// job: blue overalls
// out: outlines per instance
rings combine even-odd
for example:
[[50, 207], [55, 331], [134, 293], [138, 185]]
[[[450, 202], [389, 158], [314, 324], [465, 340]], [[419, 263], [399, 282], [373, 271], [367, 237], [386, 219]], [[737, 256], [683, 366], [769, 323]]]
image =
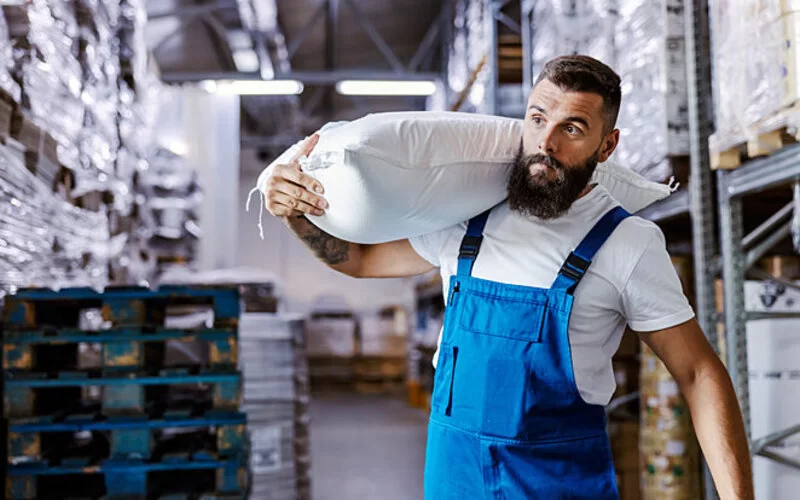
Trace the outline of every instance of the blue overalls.
[[525, 499], [619, 499], [607, 434], [604, 407], [583, 402], [575, 383], [568, 334], [574, 291], [598, 250], [628, 213], [618, 206], [603, 216], [565, 261], [550, 289], [505, 284], [472, 277], [472, 269], [479, 250], [489, 210], [471, 220], [460, 248], [457, 275], [452, 276], [432, 396], [425, 470], [425, 496], [426, 500]]

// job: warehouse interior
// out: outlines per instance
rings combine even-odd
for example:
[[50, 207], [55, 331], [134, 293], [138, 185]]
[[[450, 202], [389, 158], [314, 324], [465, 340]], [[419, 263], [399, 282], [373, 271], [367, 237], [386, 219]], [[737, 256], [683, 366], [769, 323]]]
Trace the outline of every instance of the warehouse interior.
[[[56, 498], [251, 498], [260, 500], [419, 499], [426, 497], [424, 476], [438, 343], [448, 308], [447, 277], [437, 269], [404, 278], [353, 278], [324, 264], [282, 219], [266, 212], [262, 171], [286, 160], [289, 150], [325, 126], [392, 112], [454, 112], [522, 120], [528, 112], [528, 96], [548, 60], [581, 53], [600, 60], [621, 76], [620, 142], [610, 159], [641, 177], [642, 191], [665, 193], [633, 214], [657, 225], [700, 328], [727, 370], [738, 400], [752, 463], [752, 481], [756, 500], [792, 500], [800, 487], [800, 336], [800, 1], [782, 0], [0, 0], [0, 297], [2, 301], [4, 492], [9, 500]], [[701, 451], [686, 400], [664, 362], [629, 330], [608, 362], [616, 389], [604, 409], [616, 490], [622, 500], [723, 499]], [[460, 498], [486, 498], [476, 491]]]

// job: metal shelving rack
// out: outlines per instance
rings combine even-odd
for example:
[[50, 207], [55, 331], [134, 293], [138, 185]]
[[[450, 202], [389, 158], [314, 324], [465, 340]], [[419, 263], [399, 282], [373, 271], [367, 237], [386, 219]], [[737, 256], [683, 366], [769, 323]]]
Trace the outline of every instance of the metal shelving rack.
[[[771, 453], [766, 448], [800, 432], [800, 425], [765, 436], [752, 436], [750, 429], [750, 416], [746, 324], [748, 320], [769, 317], [798, 317], [800, 314], [779, 313], [775, 314], [749, 313], [745, 310], [744, 295], [745, 274], [753, 264], [776, 244], [787, 237], [791, 231], [791, 222], [784, 222], [792, 213], [798, 199], [797, 184], [800, 180], [800, 144], [784, 148], [769, 156], [747, 162], [737, 170], [717, 172], [720, 219], [720, 233], [722, 249], [722, 272], [724, 283], [724, 294], [727, 358], [728, 367], [743, 413], [751, 453], [771, 459], [785, 465], [800, 469], [800, 463]], [[743, 232], [743, 197], [775, 187], [795, 183], [795, 201], [783, 208], [747, 235]], [[786, 286], [797, 287], [792, 281], [786, 281]], [[764, 278], [771, 279], [764, 273], [760, 273]], [[763, 238], [762, 243], [755, 243]]]

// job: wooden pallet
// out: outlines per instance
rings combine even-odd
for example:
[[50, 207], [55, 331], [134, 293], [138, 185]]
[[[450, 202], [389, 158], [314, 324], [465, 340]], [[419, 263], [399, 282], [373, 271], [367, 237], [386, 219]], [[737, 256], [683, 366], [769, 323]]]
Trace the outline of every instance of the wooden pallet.
[[101, 497], [111, 500], [139, 498], [195, 498], [244, 499], [248, 481], [247, 465], [242, 457], [226, 460], [219, 460], [212, 457], [199, 455], [192, 458], [168, 458], [158, 462], [109, 460], [91, 467], [71, 466], [48, 467], [40, 464], [20, 464], [8, 467], [6, 483], [6, 498], [10, 500], [29, 500], [45, 498], [65, 498], [64, 493], [69, 492], [69, 498], [96, 498]]
[[766, 118], [755, 124], [752, 128], [759, 133], [755, 139], [744, 139], [725, 149], [711, 152], [710, 157], [711, 168], [729, 170], [738, 168], [745, 161], [759, 157], [767, 156], [789, 145], [800, 142], [800, 130], [792, 122], [791, 114], [800, 113], [800, 103], [795, 103]]
[[172, 415], [168, 414], [157, 419], [148, 419], [143, 416], [121, 416], [101, 419], [94, 415], [74, 415], [55, 423], [49, 419], [23, 419], [10, 422], [8, 426], [7, 456], [9, 464], [38, 462], [49, 466], [60, 465], [81, 465], [87, 467], [108, 459], [121, 460], [159, 460], [166, 455], [206, 453], [218, 458], [229, 458], [243, 454], [246, 449], [246, 415], [240, 412], [211, 410], [199, 416], [186, 418], [183, 414]]
[[142, 287], [107, 287], [102, 293], [90, 288], [67, 288], [57, 291], [49, 289], [23, 289], [7, 298], [3, 313], [3, 320], [6, 330], [54, 330], [64, 328], [78, 328], [81, 311], [92, 309], [100, 309], [104, 321], [111, 327], [163, 327], [168, 307], [212, 306], [214, 317], [214, 326], [218, 328], [237, 327], [240, 313], [239, 294], [237, 287], [215, 286], [163, 286], [155, 290]]
[[211, 370], [191, 370], [184, 368], [168, 368], [156, 372], [136, 371], [88, 371], [49, 373], [5, 370], [5, 402], [4, 413], [7, 418], [47, 417], [57, 419], [66, 414], [81, 414], [98, 412], [104, 415], [159, 415], [166, 411], [181, 410], [191, 413], [201, 408], [226, 409], [237, 409], [241, 398], [241, 376], [238, 372]]
[[[38, 329], [7, 332], [3, 341], [3, 369], [52, 372], [76, 370], [85, 368], [120, 369], [159, 369], [171, 366], [225, 369], [235, 369], [238, 359], [237, 329], [233, 328], [218, 328], [189, 330], [162, 328], [121, 327], [97, 331], [86, 331], [78, 329]], [[91, 349], [98, 351], [96, 356], [85, 355]], [[169, 356], [170, 348], [181, 354]]]

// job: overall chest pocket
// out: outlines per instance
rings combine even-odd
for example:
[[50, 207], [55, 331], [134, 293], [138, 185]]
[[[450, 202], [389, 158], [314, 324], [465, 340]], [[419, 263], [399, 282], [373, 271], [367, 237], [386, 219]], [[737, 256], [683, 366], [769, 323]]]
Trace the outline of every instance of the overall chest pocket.
[[528, 342], [538, 343], [542, 341], [542, 329], [546, 305], [546, 296], [539, 301], [496, 297], [492, 295], [473, 292], [464, 292], [460, 299], [461, 313], [459, 317], [459, 325], [461, 329], [475, 333]]

